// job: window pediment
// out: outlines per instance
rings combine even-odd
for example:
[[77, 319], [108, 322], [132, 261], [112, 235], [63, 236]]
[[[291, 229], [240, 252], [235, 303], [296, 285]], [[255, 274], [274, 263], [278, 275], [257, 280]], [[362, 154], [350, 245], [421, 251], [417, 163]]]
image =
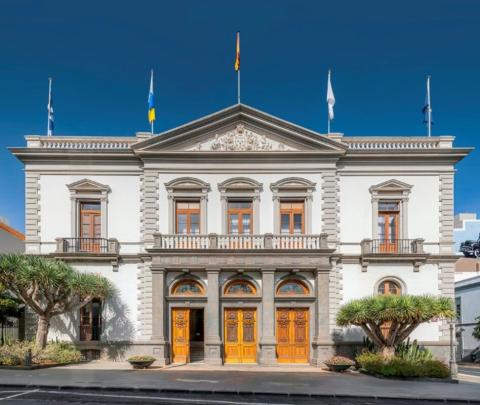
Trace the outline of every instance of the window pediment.
[[270, 187], [273, 192], [303, 190], [303, 191], [312, 192], [315, 190], [316, 183], [310, 181], [306, 179], [297, 177], [292, 177], [283, 179], [271, 184]]
[[376, 185], [371, 186], [369, 189], [372, 194], [380, 194], [378, 193], [387, 194], [391, 194], [395, 193], [404, 194], [409, 194], [413, 186], [395, 179], [389, 180]]
[[210, 191], [210, 185], [207, 183], [199, 179], [191, 177], [184, 177], [176, 179], [164, 184], [168, 192], [170, 193], [178, 191], [182, 191], [189, 190], [203, 192], [201, 193], [206, 193]]
[[226, 180], [218, 184], [218, 188], [220, 192], [225, 192], [229, 191], [233, 192], [238, 191], [238, 192], [245, 191], [249, 191], [262, 192], [263, 188], [262, 184], [255, 180], [244, 177], [237, 177], [230, 179]]
[[68, 185], [67, 186], [71, 193], [79, 194], [80, 193], [99, 193], [97, 194], [107, 193], [111, 191], [110, 187], [108, 185], [104, 185], [95, 181], [85, 178]]

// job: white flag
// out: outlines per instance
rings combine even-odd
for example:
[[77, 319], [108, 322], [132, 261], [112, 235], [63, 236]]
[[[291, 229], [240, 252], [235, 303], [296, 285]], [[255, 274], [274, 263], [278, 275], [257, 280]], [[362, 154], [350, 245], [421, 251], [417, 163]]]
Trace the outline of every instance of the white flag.
[[335, 99], [331, 83], [331, 72], [329, 69], [328, 74], [327, 95], [326, 102], [327, 100], [328, 108], [328, 116], [329, 120], [333, 120], [334, 118], [334, 110], [333, 108], [335, 104]]

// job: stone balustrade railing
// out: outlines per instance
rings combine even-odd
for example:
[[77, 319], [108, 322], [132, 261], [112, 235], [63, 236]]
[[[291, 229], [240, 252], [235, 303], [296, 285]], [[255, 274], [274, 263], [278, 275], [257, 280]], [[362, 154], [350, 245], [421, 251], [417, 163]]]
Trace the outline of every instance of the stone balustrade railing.
[[314, 249], [328, 249], [327, 233], [323, 233], [318, 235], [274, 235], [270, 233], [262, 235], [220, 235], [216, 234], [200, 235], [164, 234], [159, 233], [154, 233], [154, 248], [161, 249], [235, 249], [243, 250], [280, 249], [292, 250], [299, 249], [313, 250]]
[[415, 149], [426, 149], [451, 148], [452, 146], [453, 137], [444, 136], [435, 138], [423, 137], [343, 137], [342, 142], [348, 145], [349, 149], [358, 150], [392, 150]]
[[29, 136], [27, 139], [27, 146], [31, 148], [62, 149], [87, 150], [92, 149], [129, 149], [131, 145], [138, 141], [135, 138], [119, 137], [104, 137], [100, 138], [80, 137], [70, 137], [50, 136], [52, 137]]

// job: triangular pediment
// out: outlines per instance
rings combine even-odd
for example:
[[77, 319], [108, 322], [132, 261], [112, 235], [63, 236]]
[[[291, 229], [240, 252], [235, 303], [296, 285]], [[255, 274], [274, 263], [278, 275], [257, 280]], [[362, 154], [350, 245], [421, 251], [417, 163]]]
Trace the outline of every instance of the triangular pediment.
[[70, 191], [79, 192], [110, 192], [110, 187], [89, 179], [85, 178], [72, 183], [67, 185], [67, 186]]
[[373, 192], [409, 192], [413, 186], [408, 184], [401, 181], [394, 179], [392, 179], [370, 187], [370, 191]]
[[212, 152], [317, 152], [343, 154], [347, 147], [342, 143], [325, 136], [244, 105], [239, 104], [171, 130], [165, 132], [133, 145], [133, 149], [138, 153], [173, 152]]

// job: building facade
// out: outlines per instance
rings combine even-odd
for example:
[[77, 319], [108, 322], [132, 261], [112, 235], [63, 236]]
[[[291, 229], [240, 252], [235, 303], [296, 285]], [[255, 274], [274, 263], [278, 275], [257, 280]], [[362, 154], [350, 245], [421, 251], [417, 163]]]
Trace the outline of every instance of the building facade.
[[[80, 271], [101, 273], [116, 285], [116, 294], [105, 302], [96, 301], [78, 312], [54, 321], [50, 337], [75, 341], [83, 348], [103, 347], [108, 356], [119, 357], [132, 353], [152, 354], [162, 363], [202, 360], [208, 363], [303, 363], [320, 364], [328, 355], [362, 341], [361, 331], [336, 327], [335, 315], [342, 302], [373, 294], [433, 294], [454, 297], [453, 204], [454, 164], [468, 154], [470, 149], [453, 147], [453, 137], [350, 137], [339, 133], [323, 135], [246, 106], [239, 104], [157, 135], [139, 133], [134, 137], [60, 137], [26, 136], [27, 146], [10, 149], [26, 166], [26, 252], [65, 259]], [[434, 322], [420, 326], [413, 335], [440, 356], [448, 353], [449, 335], [446, 323]]]
[[457, 340], [458, 344], [457, 349], [457, 361], [470, 361], [469, 355], [474, 349], [480, 346], [480, 341], [473, 336], [474, 329], [480, 320], [480, 276], [473, 277], [455, 282], [455, 298], [457, 314]]

